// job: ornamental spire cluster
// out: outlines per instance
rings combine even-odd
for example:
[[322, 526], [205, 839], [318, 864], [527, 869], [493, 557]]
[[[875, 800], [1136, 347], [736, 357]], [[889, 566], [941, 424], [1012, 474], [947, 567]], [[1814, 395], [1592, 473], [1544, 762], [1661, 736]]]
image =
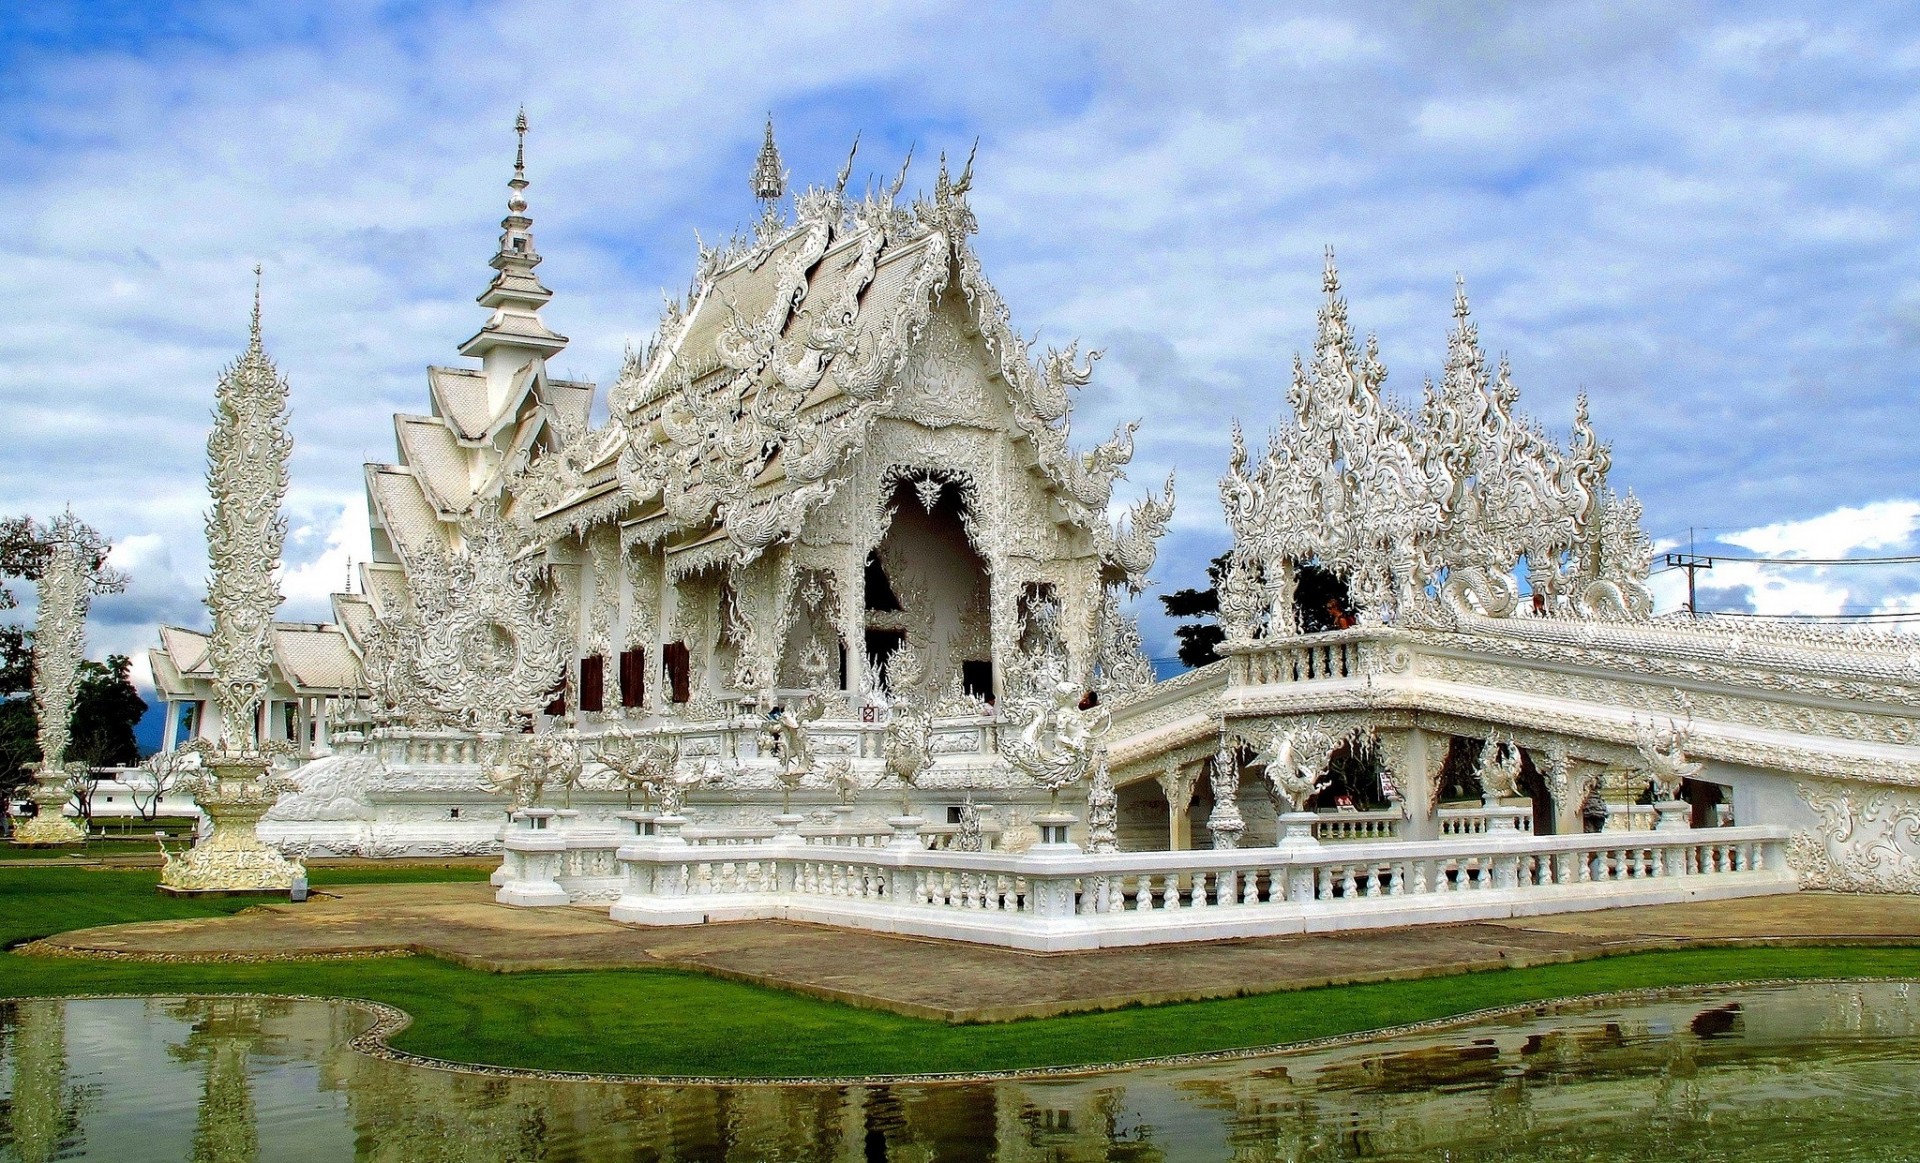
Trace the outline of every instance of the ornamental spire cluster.
[[1513, 574], [1524, 564], [1536, 611], [1641, 621], [1649, 615], [1645, 539], [1639, 535], [1637, 501], [1615, 497], [1605, 486], [1611, 455], [1591, 429], [1583, 398], [1575, 409], [1570, 442], [1562, 448], [1516, 409], [1519, 392], [1504, 361], [1488, 366], [1462, 284], [1456, 286], [1447, 360], [1440, 384], [1429, 382], [1420, 408], [1405, 409], [1387, 397], [1376, 342], [1355, 337], [1330, 250], [1313, 359], [1296, 359], [1289, 397], [1294, 417], [1276, 431], [1263, 459], [1253, 460], [1237, 427], [1221, 495], [1237, 542], [1221, 597], [1239, 637], [1295, 631], [1291, 580], [1297, 567], [1313, 563], [1335, 574], [1363, 623], [1461, 612], [1498, 617], [1516, 612], [1521, 595]]
[[211, 571], [206, 601], [212, 616], [209, 656], [215, 700], [221, 712], [221, 741], [229, 753], [250, 754], [260, 750], [258, 707], [270, 683], [272, 619], [283, 598], [275, 575], [280, 562], [287, 525], [281, 509], [288, 486], [288, 461], [293, 443], [287, 428], [289, 386], [265, 352], [261, 332], [259, 269], [256, 265], [256, 287], [248, 347], [239, 359], [222, 371], [216, 391], [215, 425], [209, 437], [207, 481], [212, 504], [205, 520]]
[[755, 197], [767, 211], [771, 211], [772, 205], [784, 195], [786, 178], [774, 137], [772, 118], [770, 112], [766, 122], [763, 142], [752, 176], [752, 185]]

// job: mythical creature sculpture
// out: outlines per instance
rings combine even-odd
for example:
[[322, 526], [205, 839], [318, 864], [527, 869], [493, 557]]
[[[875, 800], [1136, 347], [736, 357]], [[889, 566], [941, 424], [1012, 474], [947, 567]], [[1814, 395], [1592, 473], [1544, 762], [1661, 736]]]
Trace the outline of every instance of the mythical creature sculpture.
[[[773, 755], [777, 763], [775, 776], [783, 791], [783, 814], [791, 813], [791, 795], [816, 768], [816, 759], [811, 744], [811, 728], [826, 712], [825, 698], [819, 691], [809, 691], [797, 706], [790, 704], [767, 710], [767, 721], [760, 734], [761, 752]], [[771, 701], [763, 696], [763, 704]]]
[[1671, 801], [1677, 798], [1682, 782], [1698, 774], [1704, 764], [1690, 760], [1685, 752], [1692, 730], [1691, 720], [1679, 725], [1670, 719], [1664, 729], [1658, 728], [1653, 721], [1642, 722], [1636, 718], [1634, 722], [1636, 748], [1643, 764], [1642, 773], [1649, 781], [1655, 801]]
[[515, 809], [538, 805], [551, 788], [559, 787], [570, 804], [571, 790], [580, 783], [584, 769], [579, 739], [570, 733], [554, 732], [530, 734], [516, 732], [497, 739], [482, 772], [496, 794], [504, 796]]
[[524, 555], [525, 534], [501, 516], [496, 502], [482, 501], [460, 523], [462, 547], [458, 552], [428, 547], [417, 552], [407, 573], [412, 606], [378, 620], [369, 636], [372, 663], [366, 673], [377, 701], [391, 711], [414, 713], [477, 730], [515, 732], [547, 702], [561, 681], [569, 651], [559, 608], [545, 593], [543, 564], [537, 556]]
[[643, 795], [648, 801], [657, 802], [661, 784], [670, 777], [678, 757], [677, 736], [665, 731], [641, 732], [610, 728], [593, 739], [587, 749], [589, 756], [609, 773], [615, 783]]
[[1342, 740], [1332, 732], [1316, 723], [1309, 722], [1278, 731], [1266, 747], [1254, 760], [1255, 765], [1265, 765], [1267, 783], [1277, 801], [1286, 805], [1289, 812], [1305, 812], [1307, 801], [1330, 785], [1324, 777], [1333, 754]]
[[903, 644], [890, 655], [886, 671], [889, 682], [898, 693], [889, 697], [887, 723], [883, 734], [884, 774], [900, 783], [902, 817], [911, 814], [909, 792], [931, 768], [934, 762], [932, 713], [919, 689], [924, 667], [910, 644]]
[[1495, 806], [1500, 799], [1521, 796], [1519, 784], [1523, 761], [1520, 749], [1510, 738], [1503, 740], [1497, 735], [1490, 735], [1484, 744], [1474, 774], [1487, 806]]
[[1018, 700], [1011, 717], [1027, 719], [1018, 737], [1002, 741], [1002, 755], [1018, 771], [1057, 798], [1060, 791], [1078, 783], [1087, 776], [1094, 753], [1095, 740], [1109, 726], [1110, 714], [1103, 708], [1082, 709], [1082, 692], [1075, 684], [1062, 678], [1037, 695], [1027, 695]]

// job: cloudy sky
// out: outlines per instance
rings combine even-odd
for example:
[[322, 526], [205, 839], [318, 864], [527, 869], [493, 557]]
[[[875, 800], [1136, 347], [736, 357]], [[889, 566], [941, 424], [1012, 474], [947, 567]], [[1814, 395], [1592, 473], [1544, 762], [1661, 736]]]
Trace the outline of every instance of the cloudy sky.
[[[366, 538], [358, 465], [392, 456], [391, 412], [425, 408], [425, 370], [474, 330], [503, 203], [516, 106], [528, 107], [530, 194], [555, 328], [573, 337], [559, 370], [610, 383], [623, 348], [652, 330], [661, 288], [687, 284], [696, 236], [723, 238], [754, 211], [746, 179], [769, 110], [796, 183], [829, 181], [858, 130], [862, 175], [978, 144], [976, 243], [1022, 330], [1053, 343], [1075, 335], [1108, 352], [1078, 408], [1083, 440], [1143, 417], [1130, 490], [1179, 471], [1181, 507], [1155, 575], [1163, 589], [1193, 584], [1225, 541], [1214, 492], [1232, 416], [1258, 432], [1279, 413], [1291, 352], [1310, 344], [1323, 246], [1337, 247], [1356, 325], [1378, 333], [1393, 388], [1410, 397], [1442, 361], [1454, 274], [1466, 277], [1486, 346], [1509, 354], [1528, 409], [1561, 431], [1582, 388], [1655, 537], [1753, 557], [1920, 553], [1920, 477], [1911, 448], [1920, 410], [1920, 19], [1908, 4], [1614, 4], [1061, 5], [796, 3], [666, 6], [469, 3], [385, 5], [346, 1], [317, 5], [10, 4], [0, 16], [0, 176], [15, 289], [0, 317], [0, 391], [7, 419], [0, 510], [48, 515], [68, 503], [115, 540], [134, 587], [97, 605], [92, 653], [146, 647], [158, 622], [202, 622], [202, 449], [216, 374], [243, 346], [253, 263], [265, 264], [266, 339], [295, 391], [287, 615], [317, 618]], [[1920, 570], [1722, 565], [1704, 578], [1703, 606], [1771, 613], [1920, 609]], [[1172, 654], [1167, 625], [1147, 612], [1150, 653]], [[1685, 587], [1672, 573], [1660, 579], [1667, 604]]]

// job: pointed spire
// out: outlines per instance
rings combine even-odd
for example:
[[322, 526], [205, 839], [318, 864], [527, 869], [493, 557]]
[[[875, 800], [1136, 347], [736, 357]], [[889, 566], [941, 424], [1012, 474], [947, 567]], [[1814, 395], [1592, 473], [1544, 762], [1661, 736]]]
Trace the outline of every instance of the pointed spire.
[[774, 137], [772, 117], [769, 111], [766, 122], [763, 142], [752, 177], [752, 184], [755, 197], [768, 209], [785, 194], [785, 176]]
[[524, 151], [528, 122], [523, 104], [519, 110], [515, 127], [518, 140], [517, 144], [513, 178], [508, 183], [512, 192], [509, 197], [508, 206], [509, 212], [516, 215], [523, 214], [528, 207], [523, 192], [529, 184], [525, 176]]
[[524, 350], [519, 359], [535, 353], [551, 356], [566, 346], [567, 339], [547, 329], [537, 313], [552, 296], [533, 272], [543, 260], [536, 250], [525, 191], [529, 184], [525, 169], [525, 146], [528, 122], [524, 106], [519, 109], [514, 125], [517, 140], [513, 173], [508, 185], [507, 217], [502, 218], [498, 249], [489, 264], [497, 273], [477, 301], [496, 312], [486, 325], [459, 348], [463, 355], [484, 356], [491, 348], [506, 346]]
[[262, 265], [257, 262], [252, 272], [256, 275], [256, 282], [251, 315], [249, 352], [263, 352], [263, 345], [261, 325], [261, 291]]
[[1466, 289], [1463, 275], [1456, 271], [1456, 291], [1453, 310], [1455, 320], [1463, 322], [1468, 318], [1470, 311]]

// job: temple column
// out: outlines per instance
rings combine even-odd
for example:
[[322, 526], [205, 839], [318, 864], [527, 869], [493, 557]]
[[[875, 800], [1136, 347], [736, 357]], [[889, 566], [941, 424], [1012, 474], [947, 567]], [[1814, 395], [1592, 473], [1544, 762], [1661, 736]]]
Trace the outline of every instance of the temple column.
[[1191, 849], [1190, 806], [1195, 787], [1194, 773], [1177, 764], [1170, 764], [1156, 779], [1168, 803], [1169, 817], [1169, 850], [1183, 851]]
[[1381, 758], [1393, 774], [1401, 792], [1407, 815], [1402, 825], [1402, 835], [1408, 839], [1426, 840], [1439, 838], [1435, 798], [1437, 776], [1446, 759], [1450, 737], [1415, 728], [1403, 731], [1384, 731], [1380, 733]]

